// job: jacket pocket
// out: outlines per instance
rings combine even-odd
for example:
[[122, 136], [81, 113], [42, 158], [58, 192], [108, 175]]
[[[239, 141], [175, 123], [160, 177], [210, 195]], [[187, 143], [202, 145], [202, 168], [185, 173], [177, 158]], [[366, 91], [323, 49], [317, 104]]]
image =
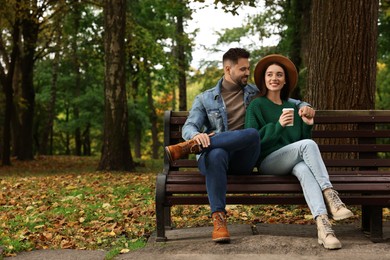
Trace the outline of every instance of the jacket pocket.
[[221, 114], [219, 110], [212, 110], [208, 111], [208, 117], [210, 124], [211, 128], [210, 130], [212, 131], [219, 132], [223, 131], [223, 119]]

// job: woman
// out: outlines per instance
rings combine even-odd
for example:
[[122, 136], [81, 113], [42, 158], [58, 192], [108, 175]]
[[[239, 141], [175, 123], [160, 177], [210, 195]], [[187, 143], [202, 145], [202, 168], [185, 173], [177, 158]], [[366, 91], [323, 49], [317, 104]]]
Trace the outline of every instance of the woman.
[[[272, 54], [265, 57], [258, 62], [254, 72], [255, 82], [260, 91], [260, 95], [250, 103], [246, 113], [245, 128], [254, 128], [258, 130], [261, 138], [261, 152], [258, 163], [258, 168], [262, 174], [285, 175], [292, 173], [298, 178], [302, 187], [305, 199], [317, 224], [318, 234], [318, 243], [329, 249], [336, 249], [341, 248], [341, 243], [336, 237], [329, 221], [328, 216], [336, 220], [340, 220], [353, 216], [352, 212], [345, 207], [331, 183], [317, 144], [310, 138], [314, 121], [313, 117], [309, 118], [304, 115], [299, 115], [294, 104], [287, 101], [291, 92], [297, 83], [298, 75], [295, 65], [287, 58], [281, 55]], [[294, 108], [293, 114], [282, 110], [286, 108]]]

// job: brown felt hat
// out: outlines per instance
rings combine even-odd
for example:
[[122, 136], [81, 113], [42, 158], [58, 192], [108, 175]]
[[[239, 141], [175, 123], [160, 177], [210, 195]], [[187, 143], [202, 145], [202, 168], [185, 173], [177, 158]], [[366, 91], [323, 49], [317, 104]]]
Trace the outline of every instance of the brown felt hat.
[[254, 73], [254, 78], [256, 86], [258, 87], [261, 93], [265, 93], [265, 72], [268, 67], [272, 64], [279, 64], [283, 66], [286, 74], [287, 74], [287, 82], [289, 89], [289, 93], [296, 87], [298, 79], [298, 73], [296, 67], [292, 61], [288, 58], [284, 56], [277, 54], [272, 54], [264, 57], [258, 62], [255, 68]]

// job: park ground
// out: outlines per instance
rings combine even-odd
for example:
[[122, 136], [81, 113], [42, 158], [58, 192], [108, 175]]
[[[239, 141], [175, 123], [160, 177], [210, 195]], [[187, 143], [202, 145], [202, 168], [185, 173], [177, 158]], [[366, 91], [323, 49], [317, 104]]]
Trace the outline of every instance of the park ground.
[[[105, 259], [112, 259], [117, 256], [145, 250], [151, 250], [149, 244], [155, 230], [155, 208], [154, 199], [155, 177], [162, 169], [162, 160], [141, 161], [135, 172], [96, 172], [99, 157], [50, 156], [39, 156], [34, 161], [22, 162], [13, 160], [13, 166], [0, 166], [0, 243], [5, 257], [17, 256], [23, 252], [47, 249], [64, 250], [68, 249], [89, 250], [102, 250], [107, 253]], [[261, 224], [292, 224], [301, 227], [309, 226], [314, 230], [314, 223], [306, 206], [296, 206], [264, 205], [252, 206], [230, 205], [228, 209], [229, 225], [245, 225], [251, 227]], [[207, 206], [178, 206], [173, 208], [173, 222], [178, 231], [194, 228], [210, 228], [211, 223]], [[360, 208], [353, 208], [355, 216], [341, 224], [357, 224], [360, 217]], [[385, 219], [390, 220], [390, 210], [385, 209]]]

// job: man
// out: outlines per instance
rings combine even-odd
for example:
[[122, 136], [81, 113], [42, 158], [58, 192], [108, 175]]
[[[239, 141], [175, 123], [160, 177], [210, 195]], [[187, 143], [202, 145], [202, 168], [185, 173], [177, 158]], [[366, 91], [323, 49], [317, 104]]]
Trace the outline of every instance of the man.
[[[224, 75], [218, 82], [216, 86], [199, 94], [194, 101], [188, 117], [182, 129], [182, 135], [186, 142], [166, 147], [165, 150], [170, 161], [177, 159], [191, 153], [197, 153], [199, 170], [206, 177], [206, 185], [212, 216], [214, 228], [212, 234], [212, 240], [216, 242], [230, 242], [230, 237], [226, 223], [226, 202], [227, 174], [251, 174], [260, 154], [260, 138], [257, 130], [250, 128], [244, 130], [245, 112], [250, 102], [259, 92], [257, 87], [247, 84], [250, 72], [249, 52], [241, 48], [230, 48], [223, 56]], [[314, 111], [306, 103], [295, 100], [289, 100], [300, 106], [299, 115], [305, 114], [308, 118], [314, 116]]]

